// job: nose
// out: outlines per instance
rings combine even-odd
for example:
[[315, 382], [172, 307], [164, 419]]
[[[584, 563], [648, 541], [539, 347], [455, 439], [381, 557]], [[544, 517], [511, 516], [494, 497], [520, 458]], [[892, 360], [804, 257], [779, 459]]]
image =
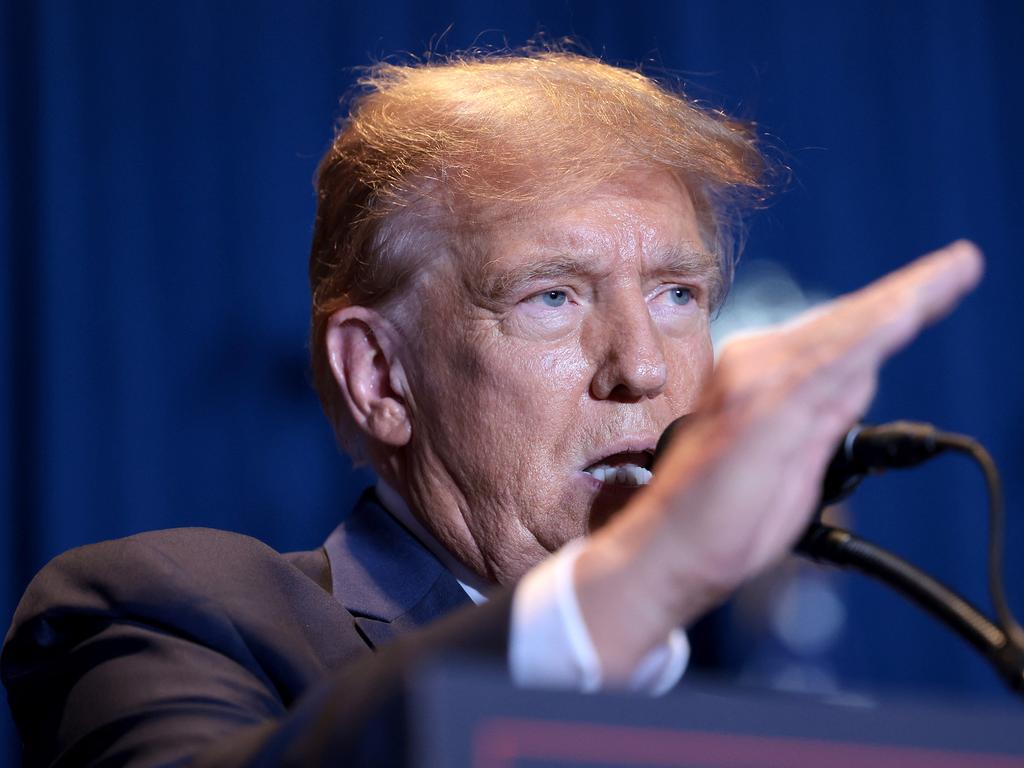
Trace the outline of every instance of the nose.
[[596, 399], [605, 400], [635, 401], [656, 396], [665, 390], [668, 374], [662, 336], [649, 312], [646, 302], [641, 295], [638, 301], [623, 302], [611, 309], [601, 323], [598, 363], [591, 385], [591, 392]]

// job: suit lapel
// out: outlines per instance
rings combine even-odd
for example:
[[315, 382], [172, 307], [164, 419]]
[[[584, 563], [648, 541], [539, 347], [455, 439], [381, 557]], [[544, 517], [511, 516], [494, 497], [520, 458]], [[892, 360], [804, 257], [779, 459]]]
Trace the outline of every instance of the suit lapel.
[[393, 518], [379, 502], [371, 489], [362, 496], [350, 515], [330, 536], [324, 545], [331, 568], [332, 593], [354, 618], [356, 626], [369, 646], [375, 648], [406, 632], [425, 625], [470, 601], [454, 577], [412, 534]]

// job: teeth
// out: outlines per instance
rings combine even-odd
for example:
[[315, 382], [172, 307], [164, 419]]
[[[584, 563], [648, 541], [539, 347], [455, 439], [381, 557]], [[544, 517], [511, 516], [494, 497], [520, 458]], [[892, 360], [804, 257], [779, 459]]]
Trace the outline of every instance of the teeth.
[[604, 483], [631, 486], [640, 486], [647, 485], [653, 477], [652, 473], [645, 468], [634, 464], [627, 464], [616, 467], [601, 465], [585, 470], [596, 479]]

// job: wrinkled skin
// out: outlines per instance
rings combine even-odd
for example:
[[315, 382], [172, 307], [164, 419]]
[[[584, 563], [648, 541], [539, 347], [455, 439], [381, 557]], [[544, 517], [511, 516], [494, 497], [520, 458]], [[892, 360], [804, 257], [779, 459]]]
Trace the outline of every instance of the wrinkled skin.
[[450, 552], [488, 580], [509, 583], [568, 541], [604, 521], [638, 492], [633, 487], [600, 484], [581, 470], [613, 452], [651, 450], [668, 422], [692, 409], [713, 365], [708, 307], [718, 278], [714, 260], [701, 246], [695, 213], [686, 190], [666, 174], [635, 177], [553, 208], [543, 216], [495, 226], [474, 235], [466, 252], [442, 261], [417, 287], [419, 327], [404, 358], [411, 392], [411, 440], [405, 448], [402, 477], [404, 495]]
[[[976, 247], [961, 240], [796, 320], [728, 346], [713, 371], [707, 319], [716, 272], [701, 255], [695, 216], [685, 190], [667, 176], [633, 176], [583, 199], [553, 205], [541, 215], [476, 233], [456, 258], [436, 258], [392, 317], [366, 307], [347, 307], [334, 316], [327, 337], [330, 360], [355, 422], [373, 441], [375, 467], [402, 493], [420, 519], [462, 563], [491, 581], [510, 583], [572, 537], [591, 532], [573, 569], [576, 595], [608, 685], [626, 682], [638, 663], [674, 627], [689, 624], [743, 582], [785, 556], [811, 518], [829, 457], [847, 428], [870, 405], [881, 365], [929, 324], [948, 313], [981, 279], [984, 261]], [[581, 470], [609, 453], [650, 449], [667, 423], [690, 412], [646, 489], [604, 490]], [[529, 266], [531, 280], [510, 279]]]

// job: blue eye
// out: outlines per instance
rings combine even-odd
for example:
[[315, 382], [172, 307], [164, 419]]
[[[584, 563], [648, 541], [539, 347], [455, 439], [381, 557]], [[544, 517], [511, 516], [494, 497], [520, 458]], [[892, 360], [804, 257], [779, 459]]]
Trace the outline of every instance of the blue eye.
[[567, 299], [567, 295], [565, 291], [557, 290], [552, 290], [539, 295], [545, 306], [555, 308], [563, 306]]
[[676, 305], [685, 305], [689, 303], [693, 297], [692, 292], [690, 289], [681, 286], [677, 286], [669, 290], [670, 301]]

